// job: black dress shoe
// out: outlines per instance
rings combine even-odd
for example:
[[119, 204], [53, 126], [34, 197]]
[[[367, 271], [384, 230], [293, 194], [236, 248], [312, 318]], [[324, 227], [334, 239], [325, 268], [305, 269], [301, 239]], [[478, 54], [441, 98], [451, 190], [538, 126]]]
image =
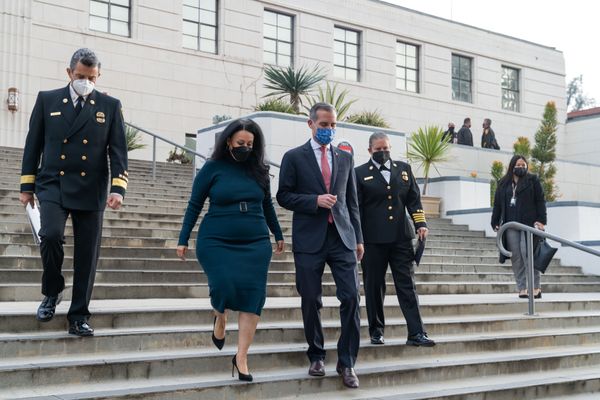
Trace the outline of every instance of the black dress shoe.
[[381, 345], [385, 344], [384, 338], [383, 335], [374, 335], [376, 336], [372, 336], [370, 340], [371, 342], [371, 344], [377, 345]]
[[76, 321], [70, 322], [68, 333], [71, 334], [78, 336], [92, 336], [94, 335], [94, 331], [92, 327], [84, 320], [80, 320]]
[[308, 373], [311, 376], [325, 376], [325, 368], [323, 360], [312, 361], [309, 368]]
[[413, 336], [409, 336], [406, 343], [408, 345], [414, 346], [431, 347], [435, 346], [435, 342], [432, 340], [428, 338], [426, 333], [419, 333]]
[[354, 389], [359, 387], [359, 380], [353, 368], [344, 367], [338, 362], [336, 367], [336, 371], [342, 378], [343, 385], [347, 387]]
[[37, 311], [37, 320], [42, 322], [46, 322], [50, 321], [53, 317], [55, 313], [56, 306], [62, 301], [62, 291], [56, 296], [45, 296], [40, 305]]

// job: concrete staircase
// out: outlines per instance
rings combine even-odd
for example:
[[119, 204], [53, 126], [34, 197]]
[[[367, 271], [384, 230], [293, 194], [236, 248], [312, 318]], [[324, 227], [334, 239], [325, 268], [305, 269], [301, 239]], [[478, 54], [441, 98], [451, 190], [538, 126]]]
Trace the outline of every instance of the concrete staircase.
[[[94, 338], [80, 338], [66, 335], [66, 317], [69, 301], [62, 302], [53, 321], [43, 324], [36, 321], [35, 314], [40, 298], [41, 263], [22, 207], [17, 203], [21, 149], [0, 148], [0, 398], [102, 399], [107, 398], [156, 399], [314, 399], [428, 399], [597, 398], [600, 388], [600, 277], [583, 275], [580, 268], [561, 265], [556, 259], [543, 279], [544, 298], [537, 303], [538, 317], [526, 317], [527, 301], [516, 298], [511, 266], [498, 264], [494, 240], [443, 219], [430, 221], [431, 232], [424, 261], [415, 272], [423, 316], [429, 334], [439, 345], [430, 349], [405, 346], [406, 328], [391, 284], [388, 288], [386, 346], [374, 346], [369, 344], [364, 306], [361, 310], [363, 340], [356, 369], [361, 381], [360, 390], [345, 390], [335, 372], [335, 343], [339, 334], [338, 307], [331, 273], [325, 271], [323, 319], [328, 353], [326, 378], [308, 377], [299, 298], [295, 290], [293, 257], [289, 250], [273, 258], [268, 281], [268, 297], [248, 363], [256, 381], [248, 385], [230, 377], [230, 367], [237, 337], [235, 312], [230, 317], [225, 349], [218, 351], [211, 343], [212, 317], [206, 278], [194, 258], [185, 262], [176, 259], [175, 250], [180, 224], [191, 187], [191, 169], [177, 165], [160, 165], [156, 181], [152, 181], [148, 162], [130, 161], [130, 186], [123, 210], [105, 212], [103, 245], [92, 303]], [[64, 270], [69, 282], [71, 278], [72, 235], [68, 227]], [[290, 244], [291, 218], [289, 213], [279, 208], [280, 221]]]

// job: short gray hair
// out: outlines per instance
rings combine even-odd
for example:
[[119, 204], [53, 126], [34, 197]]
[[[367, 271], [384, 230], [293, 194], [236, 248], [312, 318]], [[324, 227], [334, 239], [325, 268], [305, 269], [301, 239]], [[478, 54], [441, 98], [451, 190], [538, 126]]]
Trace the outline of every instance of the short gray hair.
[[95, 53], [91, 50], [87, 48], [79, 48], [72, 56], [70, 62], [70, 69], [73, 71], [76, 67], [76, 66], [80, 61], [84, 65], [88, 67], [95, 67], [97, 66], [100, 70], [101, 64], [98, 58]]
[[331, 104], [324, 102], [317, 102], [312, 106], [310, 110], [309, 115], [310, 120], [315, 121], [317, 120], [317, 111], [322, 110], [324, 110], [330, 112], [336, 113], [336, 109]]
[[384, 132], [378, 131], [379, 132], [374, 132], [369, 138], [369, 148], [371, 148], [374, 141], [382, 139], [390, 140], [389, 139], [388, 135]]

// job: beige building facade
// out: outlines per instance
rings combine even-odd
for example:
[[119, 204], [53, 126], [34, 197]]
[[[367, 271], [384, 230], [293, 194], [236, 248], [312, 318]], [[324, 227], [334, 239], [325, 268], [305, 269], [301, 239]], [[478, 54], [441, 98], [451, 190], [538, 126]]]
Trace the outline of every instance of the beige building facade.
[[[250, 113], [268, 91], [264, 87], [263, 69], [266, 63], [310, 67], [318, 65], [327, 73], [327, 80], [351, 91], [349, 97], [358, 99], [350, 111], [378, 110], [394, 130], [409, 133], [421, 126], [431, 124], [445, 125], [452, 120], [459, 128], [465, 116], [472, 117], [475, 146], [479, 146], [482, 119], [491, 118], [500, 146], [507, 151], [518, 136], [533, 137], [547, 101], [556, 101], [559, 113], [559, 147], [566, 117], [564, 56], [558, 50], [374, 0], [174, 0], [3, 0], [0, 4], [0, 90], [5, 100], [11, 87], [19, 91], [19, 111], [9, 111], [4, 101], [0, 111], [0, 145], [23, 147], [29, 116], [38, 91], [56, 88], [67, 84], [66, 67], [74, 49], [88, 47], [96, 51], [102, 62], [102, 74], [97, 87], [122, 100], [126, 120], [183, 144], [186, 135], [211, 124], [213, 116], [226, 114], [235, 117]], [[148, 148], [131, 153], [133, 158], [150, 158], [152, 151]], [[161, 144], [157, 159], [164, 159], [171, 146]]]

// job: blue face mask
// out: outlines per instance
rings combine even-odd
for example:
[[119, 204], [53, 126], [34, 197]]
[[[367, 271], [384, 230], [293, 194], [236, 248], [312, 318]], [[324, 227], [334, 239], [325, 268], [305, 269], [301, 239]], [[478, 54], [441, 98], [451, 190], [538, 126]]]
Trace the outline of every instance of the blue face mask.
[[315, 138], [318, 143], [322, 145], [327, 145], [331, 143], [334, 139], [335, 135], [335, 129], [333, 128], [317, 128]]

